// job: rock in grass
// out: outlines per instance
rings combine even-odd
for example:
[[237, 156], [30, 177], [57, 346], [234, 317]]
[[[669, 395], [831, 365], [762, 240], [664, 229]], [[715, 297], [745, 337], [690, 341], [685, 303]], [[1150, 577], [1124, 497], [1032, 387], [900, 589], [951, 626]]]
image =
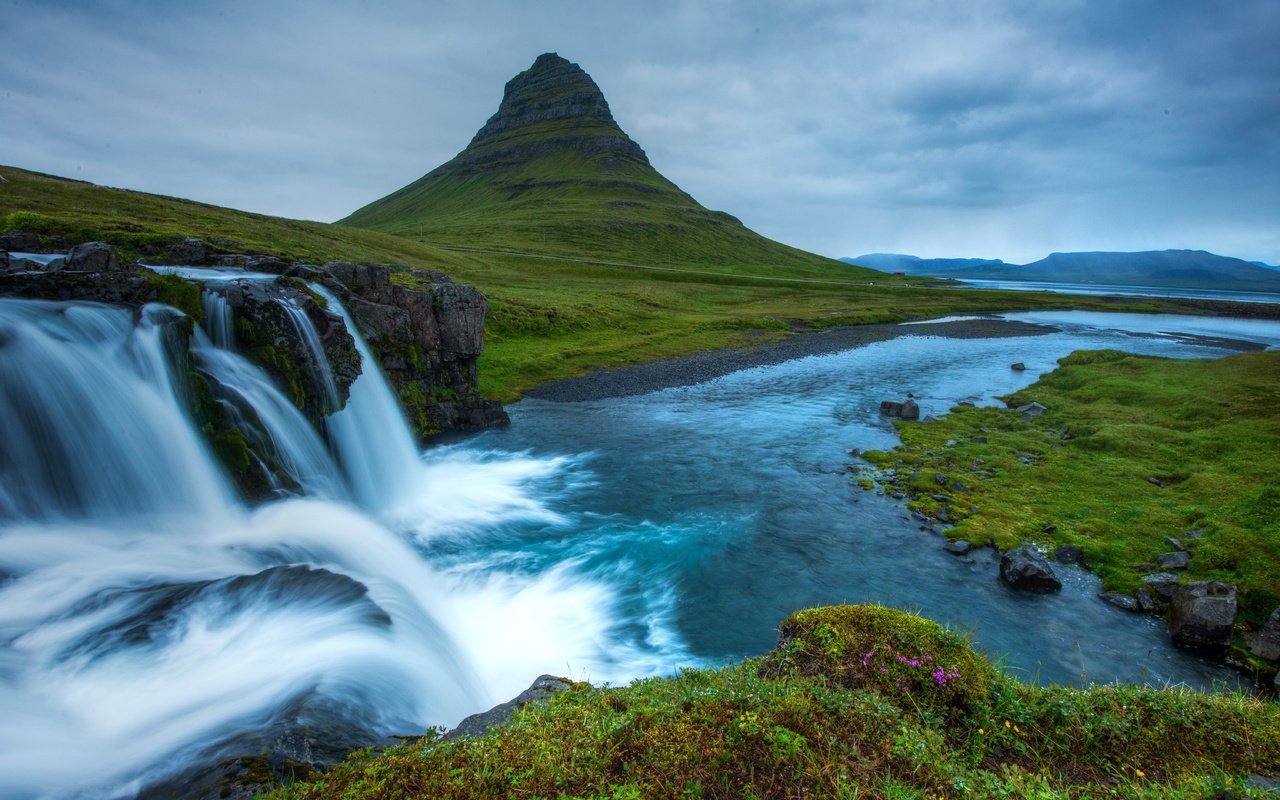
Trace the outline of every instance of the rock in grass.
[[1081, 548], [1077, 546], [1066, 545], [1056, 548], [1053, 552], [1054, 559], [1060, 563], [1065, 564], [1081, 564], [1083, 561], [1083, 552]]
[[1280, 608], [1279, 606], [1257, 632], [1250, 648], [1253, 655], [1267, 660], [1276, 661], [1280, 660]]
[[1099, 598], [1111, 605], [1126, 611], [1132, 612], [1136, 612], [1140, 610], [1138, 601], [1135, 597], [1121, 593], [1107, 592], [1099, 595]]
[[1157, 596], [1165, 600], [1171, 600], [1178, 587], [1179, 579], [1177, 575], [1162, 572], [1144, 576], [1141, 579]]
[[1017, 407], [1016, 411], [1021, 414], [1028, 421], [1034, 418], [1042, 415], [1049, 409], [1038, 402], [1033, 402]]
[[1183, 647], [1195, 649], [1222, 650], [1230, 643], [1237, 612], [1236, 588], [1232, 584], [1219, 581], [1198, 581], [1179, 586], [1173, 596], [1168, 622], [1168, 627], [1174, 643]]
[[1189, 564], [1189, 556], [1185, 551], [1178, 550], [1161, 554], [1156, 558], [1160, 568], [1168, 570], [1177, 570], [1186, 569]]
[[1059, 591], [1062, 585], [1046, 557], [1038, 551], [1028, 546], [1024, 546], [1008, 551], [1002, 555], [1000, 565], [1000, 578], [1014, 589], [1037, 593], [1047, 593]]
[[486, 711], [471, 715], [462, 720], [458, 726], [444, 735], [445, 740], [452, 739], [483, 736], [491, 726], [509, 723], [517, 711], [532, 703], [543, 702], [556, 693], [572, 688], [573, 682], [567, 678], [548, 675], [542, 675], [534, 681], [530, 687], [513, 699]]

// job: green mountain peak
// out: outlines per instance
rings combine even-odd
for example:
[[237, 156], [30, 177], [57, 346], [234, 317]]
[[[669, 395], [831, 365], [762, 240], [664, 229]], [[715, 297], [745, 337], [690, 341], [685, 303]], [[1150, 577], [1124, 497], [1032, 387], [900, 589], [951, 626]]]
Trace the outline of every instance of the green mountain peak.
[[340, 223], [424, 240], [432, 244], [650, 264], [815, 264], [827, 260], [763, 238], [726, 213], [708, 210], [653, 168], [643, 149], [619, 127], [599, 86], [581, 67], [554, 53], [545, 53], [507, 83], [500, 106], [460, 154], [407, 186], [356, 211]]

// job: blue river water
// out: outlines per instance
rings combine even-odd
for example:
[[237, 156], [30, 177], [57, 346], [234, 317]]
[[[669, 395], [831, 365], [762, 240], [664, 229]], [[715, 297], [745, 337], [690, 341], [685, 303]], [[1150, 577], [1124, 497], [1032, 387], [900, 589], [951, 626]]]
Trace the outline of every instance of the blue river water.
[[[517, 450], [534, 459], [557, 459], [558, 468], [531, 480], [549, 514], [486, 528], [480, 535], [434, 537], [424, 544], [431, 561], [454, 574], [506, 571], [532, 577], [555, 570], [564, 580], [608, 586], [611, 598], [606, 636], [618, 653], [647, 653], [646, 671], [722, 661], [766, 652], [775, 642], [777, 623], [794, 609], [822, 604], [870, 601], [912, 610], [970, 633], [979, 647], [1025, 678], [1064, 683], [1123, 681], [1180, 682], [1202, 687], [1235, 680], [1224, 668], [1171, 648], [1159, 620], [1120, 612], [1097, 600], [1098, 579], [1076, 568], [1063, 568], [1066, 586], [1059, 595], [1033, 596], [1013, 592], [997, 582], [995, 555], [983, 550], [968, 560], [953, 557], [893, 498], [859, 489], [849, 478], [850, 449], [891, 448], [897, 440], [889, 422], [878, 414], [879, 401], [914, 393], [924, 414], [942, 414], [962, 399], [984, 404], [1031, 383], [1074, 349], [1114, 348], [1173, 357], [1218, 357], [1231, 351], [1189, 336], [1218, 336], [1280, 347], [1280, 324], [1260, 321], [1070, 312], [1006, 314], [1007, 319], [1054, 325], [1061, 330], [1044, 336], [964, 340], [933, 337], [925, 323], [912, 335], [843, 352], [734, 373], [702, 384], [624, 398], [571, 403], [525, 400], [511, 408], [512, 426], [427, 452], [427, 460]], [[573, 664], [570, 656], [562, 665], [586, 678], [625, 675], [627, 665]], [[1009, 370], [1014, 360], [1026, 363], [1025, 373]]]
[[961, 282], [974, 288], [1057, 293], [1079, 295], [1114, 295], [1208, 299], [1240, 302], [1280, 304], [1280, 294], [1272, 292], [1243, 291], [1130, 285], [1116, 285], [1085, 283], [965, 279]]

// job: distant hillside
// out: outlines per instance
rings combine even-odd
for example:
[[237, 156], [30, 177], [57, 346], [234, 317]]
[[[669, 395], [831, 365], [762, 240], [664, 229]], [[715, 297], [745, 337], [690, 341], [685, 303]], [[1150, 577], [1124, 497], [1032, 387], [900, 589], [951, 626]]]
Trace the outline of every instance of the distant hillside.
[[977, 259], [917, 259], [911, 256], [874, 254], [844, 261], [887, 270], [959, 279], [1084, 283], [1246, 291], [1280, 291], [1280, 272], [1250, 262], [1197, 250], [1166, 250], [1139, 252], [1096, 252], [1054, 253], [1041, 260], [1021, 266]]
[[726, 212], [708, 210], [653, 168], [642, 148], [619, 128], [600, 89], [584, 70], [556, 54], [547, 53], [507, 83], [499, 109], [456, 157], [401, 189], [354, 212], [339, 224], [376, 230], [448, 246], [484, 248], [640, 263], [708, 266], [807, 265], [848, 275], [837, 262], [772, 241], [751, 231]]
[[902, 272], [909, 275], [923, 274], [930, 275], [949, 270], [983, 267], [989, 265], [1004, 265], [1003, 261], [996, 259], [964, 258], [946, 258], [924, 259], [913, 255], [880, 253], [873, 253], [851, 258], [838, 259], [848, 264], [889, 272]]

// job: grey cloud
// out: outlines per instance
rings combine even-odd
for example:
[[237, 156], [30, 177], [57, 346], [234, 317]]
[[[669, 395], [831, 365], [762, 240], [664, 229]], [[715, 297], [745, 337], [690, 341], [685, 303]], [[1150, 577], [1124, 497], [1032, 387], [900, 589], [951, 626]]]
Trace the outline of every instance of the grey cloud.
[[35, 46], [0, 50], [5, 123], [0, 129], [0, 162], [285, 216], [334, 219], [410, 181], [457, 153], [496, 107], [504, 82], [548, 49], [580, 62], [603, 88], [619, 121], [664, 173], [704, 203], [730, 211], [766, 235], [834, 256], [879, 250], [1031, 261], [1051, 250], [1192, 246], [1274, 262], [1280, 261], [1280, 191], [1274, 179], [1280, 158], [1280, 16], [1270, 0], [1212, 4], [1147, 0], [1033, 4], [988, 0], [943, 5], [922, 0], [766, 4], [720, 0], [634, 4], [553, 2], [179, 3], [117, 1], [104, 4], [12, 2], [0, 14], [11, 37]]

